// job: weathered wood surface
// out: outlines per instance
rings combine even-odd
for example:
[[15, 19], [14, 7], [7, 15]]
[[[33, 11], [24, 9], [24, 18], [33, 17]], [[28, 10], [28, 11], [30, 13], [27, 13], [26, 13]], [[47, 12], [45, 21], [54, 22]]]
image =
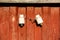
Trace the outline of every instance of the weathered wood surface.
[[[0, 7], [0, 40], [60, 40], [60, 24], [59, 26], [60, 19], [59, 21], [60, 17], [60, 11], [59, 13], [60, 9], [59, 7]], [[42, 27], [37, 26], [34, 21], [35, 20], [35, 16], [36, 14], [40, 14], [43, 19], [43, 23]], [[18, 19], [20, 14], [24, 14], [25, 16], [25, 25], [21, 28], [18, 24]]]
[[42, 31], [42, 40], [59, 40], [59, 8], [57, 7], [43, 7], [43, 15], [42, 13], [44, 22], [43, 24]]
[[21, 26], [17, 26], [19, 27], [18, 31], [19, 29], [19, 40], [27, 40], [27, 35], [26, 37], [27, 33], [27, 28], [26, 24], [27, 26], [26, 19], [27, 21], [26, 16], [26, 8], [24, 7], [18, 7], [18, 14], [17, 12], [18, 16], [18, 20], [19, 19], [19, 15], [23, 14], [25, 18], [25, 23], [23, 27], [21, 29]]

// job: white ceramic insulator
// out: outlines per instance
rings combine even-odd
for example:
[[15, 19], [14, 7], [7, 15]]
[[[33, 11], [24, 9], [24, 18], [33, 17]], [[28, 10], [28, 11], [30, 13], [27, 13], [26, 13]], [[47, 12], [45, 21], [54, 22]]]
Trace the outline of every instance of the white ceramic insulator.
[[40, 15], [36, 15], [36, 20], [38, 24], [44, 23], [43, 22], [42, 17]]
[[25, 23], [24, 16], [22, 13], [20, 16], [19, 14], [19, 24], [24, 24]]

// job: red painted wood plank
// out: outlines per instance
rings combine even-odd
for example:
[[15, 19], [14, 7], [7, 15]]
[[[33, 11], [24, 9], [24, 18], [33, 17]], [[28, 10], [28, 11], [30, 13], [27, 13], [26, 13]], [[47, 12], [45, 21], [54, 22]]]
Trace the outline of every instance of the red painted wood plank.
[[50, 20], [50, 33], [51, 37], [50, 35], [51, 39], [52, 40], [60, 40], [58, 39], [59, 37], [59, 7], [51, 7], [51, 11]]
[[[43, 7], [43, 19], [44, 21], [42, 29], [42, 40], [59, 40], [59, 8], [55, 7]], [[51, 10], [50, 11], [50, 9], [51, 9]]]
[[[41, 29], [43, 28], [39, 26], [38, 27], [35, 23], [35, 40], [42, 40], [42, 34], [40, 33], [42, 33]], [[35, 17], [38, 13], [42, 18], [42, 7], [35, 7], [35, 12], [34, 10], [35, 13]]]
[[[59, 40], [60, 40], [60, 25], [59, 26]], [[59, 21], [60, 19], [60, 6], [59, 8]], [[60, 24], [60, 20], [59, 23]]]
[[27, 7], [27, 40], [35, 40], [34, 37], [35, 31], [34, 33], [35, 29], [33, 28], [35, 28], [35, 24], [33, 22], [35, 18], [34, 9], [34, 7]]
[[52, 40], [48, 38], [50, 38], [49, 34], [51, 29], [48, 27], [50, 27], [50, 23], [48, 22], [52, 22], [50, 20], [50, 8], [48, 7], [43, 7], [42, 14], [43, 12], [42, 17], [43, 15], [43, 21], [42, 32], [42, 40]]
[[0, 40], [9, 40], [9, 7], [0, 7]]
[[19, 29], [19, 40], [27, 40], [26, 37], [26, 24], [27, 26], [26, 21], [26, 8], [24, 7], [18, 7], [18, 17], [19, 19], [19, 15], [22, 14], [25, 16], [25, 24], [22, 28], [19, 26], [18, 25]]
[[[27, 7], [27, 11], [25, 7], [18, 7], [20, 8], [12, 7], [8, 8], [10, 7], [0, 7], [0, 40], [59, 40], [59, 7], [50, 7], [52, 8], [48, 7], [43, 7], [43, 10], [42, 7], [34, 7], [36, 8], [32, 7]], [[36, 14], [40, 14], [43, 19], [43, 23], [42, 27], [37, 27], [35, 23], [33, 23], [33, 22], [35, 18]], [[20, 26], [18, 24], [18, 19], [20, 14], [24, 14], [26, 18], [25, 20], [25, 24], [24, 27], [20, 28]], [[51, 10], [50, 11], [50, 9], [51, 9]], [[17, 13], [17, 11], [18, 11], [18, 12]]]
[[[60, 6], [59, 8], [59, 25], [60, 23]], [[60, 40], [60, 24], [59, 26], [59, 40]]]
[[18, 38], [18, 25], [17, 21], [18, 23], [17, 19], [18, 13], [17, 15], [16, 7], [10, 7], [9, 10], [10, 10], [9, 13], [10, 13], [9, 18], [9, 27], [10, 25], [9, 29], [10, 35], [9, 34], [10, 38], [9, 36], [10, 39], [8, 40], [18, 40], [19, 36]]

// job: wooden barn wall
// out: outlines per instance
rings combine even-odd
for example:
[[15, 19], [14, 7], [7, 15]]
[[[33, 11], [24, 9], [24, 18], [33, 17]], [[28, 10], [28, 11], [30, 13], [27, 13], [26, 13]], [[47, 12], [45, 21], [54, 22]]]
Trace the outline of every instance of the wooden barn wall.
[[[0, 40], [60, 40], [60, 24], [59, 26], [60, 22], [59, 19], [60, 21], [60, 7], [0, 7]], [[42, 17], [44, 22], [43, 23], [42, 27], [37, 27], [35, 23], [33, 23], [33, 21], [35, 17], [36, 14], [40, 14]], [[20, 12], [21, 13], [23, 13], [24, 14], [26, 18], [25, 19], [25, 24], [23, 28], [20, 28], [18, 24], [18, 20]], [[28, 19], [32, 19], [32, 21], [30, 20]]]

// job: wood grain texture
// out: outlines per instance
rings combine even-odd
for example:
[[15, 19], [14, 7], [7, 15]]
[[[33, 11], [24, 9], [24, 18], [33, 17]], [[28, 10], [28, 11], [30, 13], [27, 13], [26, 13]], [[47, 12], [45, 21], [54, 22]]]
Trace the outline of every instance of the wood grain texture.
[[34, 29], [35, 31], [34, 27], [35, 29], [35, 24], [33, 23], [34, 21], [34, 15], [35, 17], [34, 11], [34, 7], [27, 7], [27, 40], [35, 40], [34, 37], [34, 32], [35, 34]]
[[59, 8], [57, 7], [43, 7], [43, 15], [44, 23], [42, 29], [42, 40], [58, 40], [59, 36], [58, 38], [59, 34]]
[[[42, 27], [41, 26], [37, 26], [35, 22], [35, 40], [42, 40], [42, 33], [41, 35], [42, 31]], [[35, 16], [35, 18], [37, 14], [38, 15], [39, 14], [42, 18], [42, 7], [35, 7], [35, 12], [34, 10]]]
[[[59, 26], [59, 40], [60, 40], [60, 25]], [[60, 6], [59, 8], [59, 21], [60, 19]], [[59, 23], [60, 24], [60, 20]]]
[[[60, 15], [59, 17], [60, 13], [60, 11], [59, 13], [60, 9], [59, 7], [0, 7], [0, 40], [60, 40], [60, 25], [59, 24], [60, 20], [59, 22], [60, 18], [59, 19]], [[43, 21], [42, 27], [36, 25], [35, 21], [34, 23], [35, 17], [38, 13], [41, 17], [42, 17]], [[19, 22], [18, 18], [19, 20], [19, 15], [22, 14], [25, 16], [25, 25], [21, 28], [18, 23]]]
[[26, 27], [27, 23], [26, 25], [26, 8], [24, 7], [18, 7], [18, 17], [19, 19], [19, 15], [22, 14], [25, 16], [25, 23], [23, 27], [22, 28], [19, 26], [18, 25], [19, 29], [19, 40], [27, 40], [26, 37], [27, 37], [26, 34], [27, 30], [26, 29], [27, 25]]
[[0, 40], [9, 40], [9, 7], [0, 7]]
[[9, 20], [9, 27], [10, 25], [9, 30], [10, 36], [9, 34], [10, 38], [9, 40], [18, 40], [19, 36], [18, 38], [18, 26], [17, 21], [18, 23], [17, 19], [16, 8], [17, 7], [11, 7], [9, 8], [10, 12], [9, 10], [10, 14], [9, 17], [10, 15]]
[[58, 39], [59, 37], [59, 7], [51, 7], [51, 11], [50, 20], [50, 26], [51, 36], [50, 36], [52, 40], [60, 40]]
[[43, 17], [43, 21], [42, 32], [42, 40], [52, 40], [48, 38], [51, 36], [49, 35], [50, 31], [49, 26], [50, 28], [50, 23], [48, 22], [52, 22], [50, 20], [50, 8], [48, 7], [43, 7], [42, 14], [43, 12], [42, 17]]

